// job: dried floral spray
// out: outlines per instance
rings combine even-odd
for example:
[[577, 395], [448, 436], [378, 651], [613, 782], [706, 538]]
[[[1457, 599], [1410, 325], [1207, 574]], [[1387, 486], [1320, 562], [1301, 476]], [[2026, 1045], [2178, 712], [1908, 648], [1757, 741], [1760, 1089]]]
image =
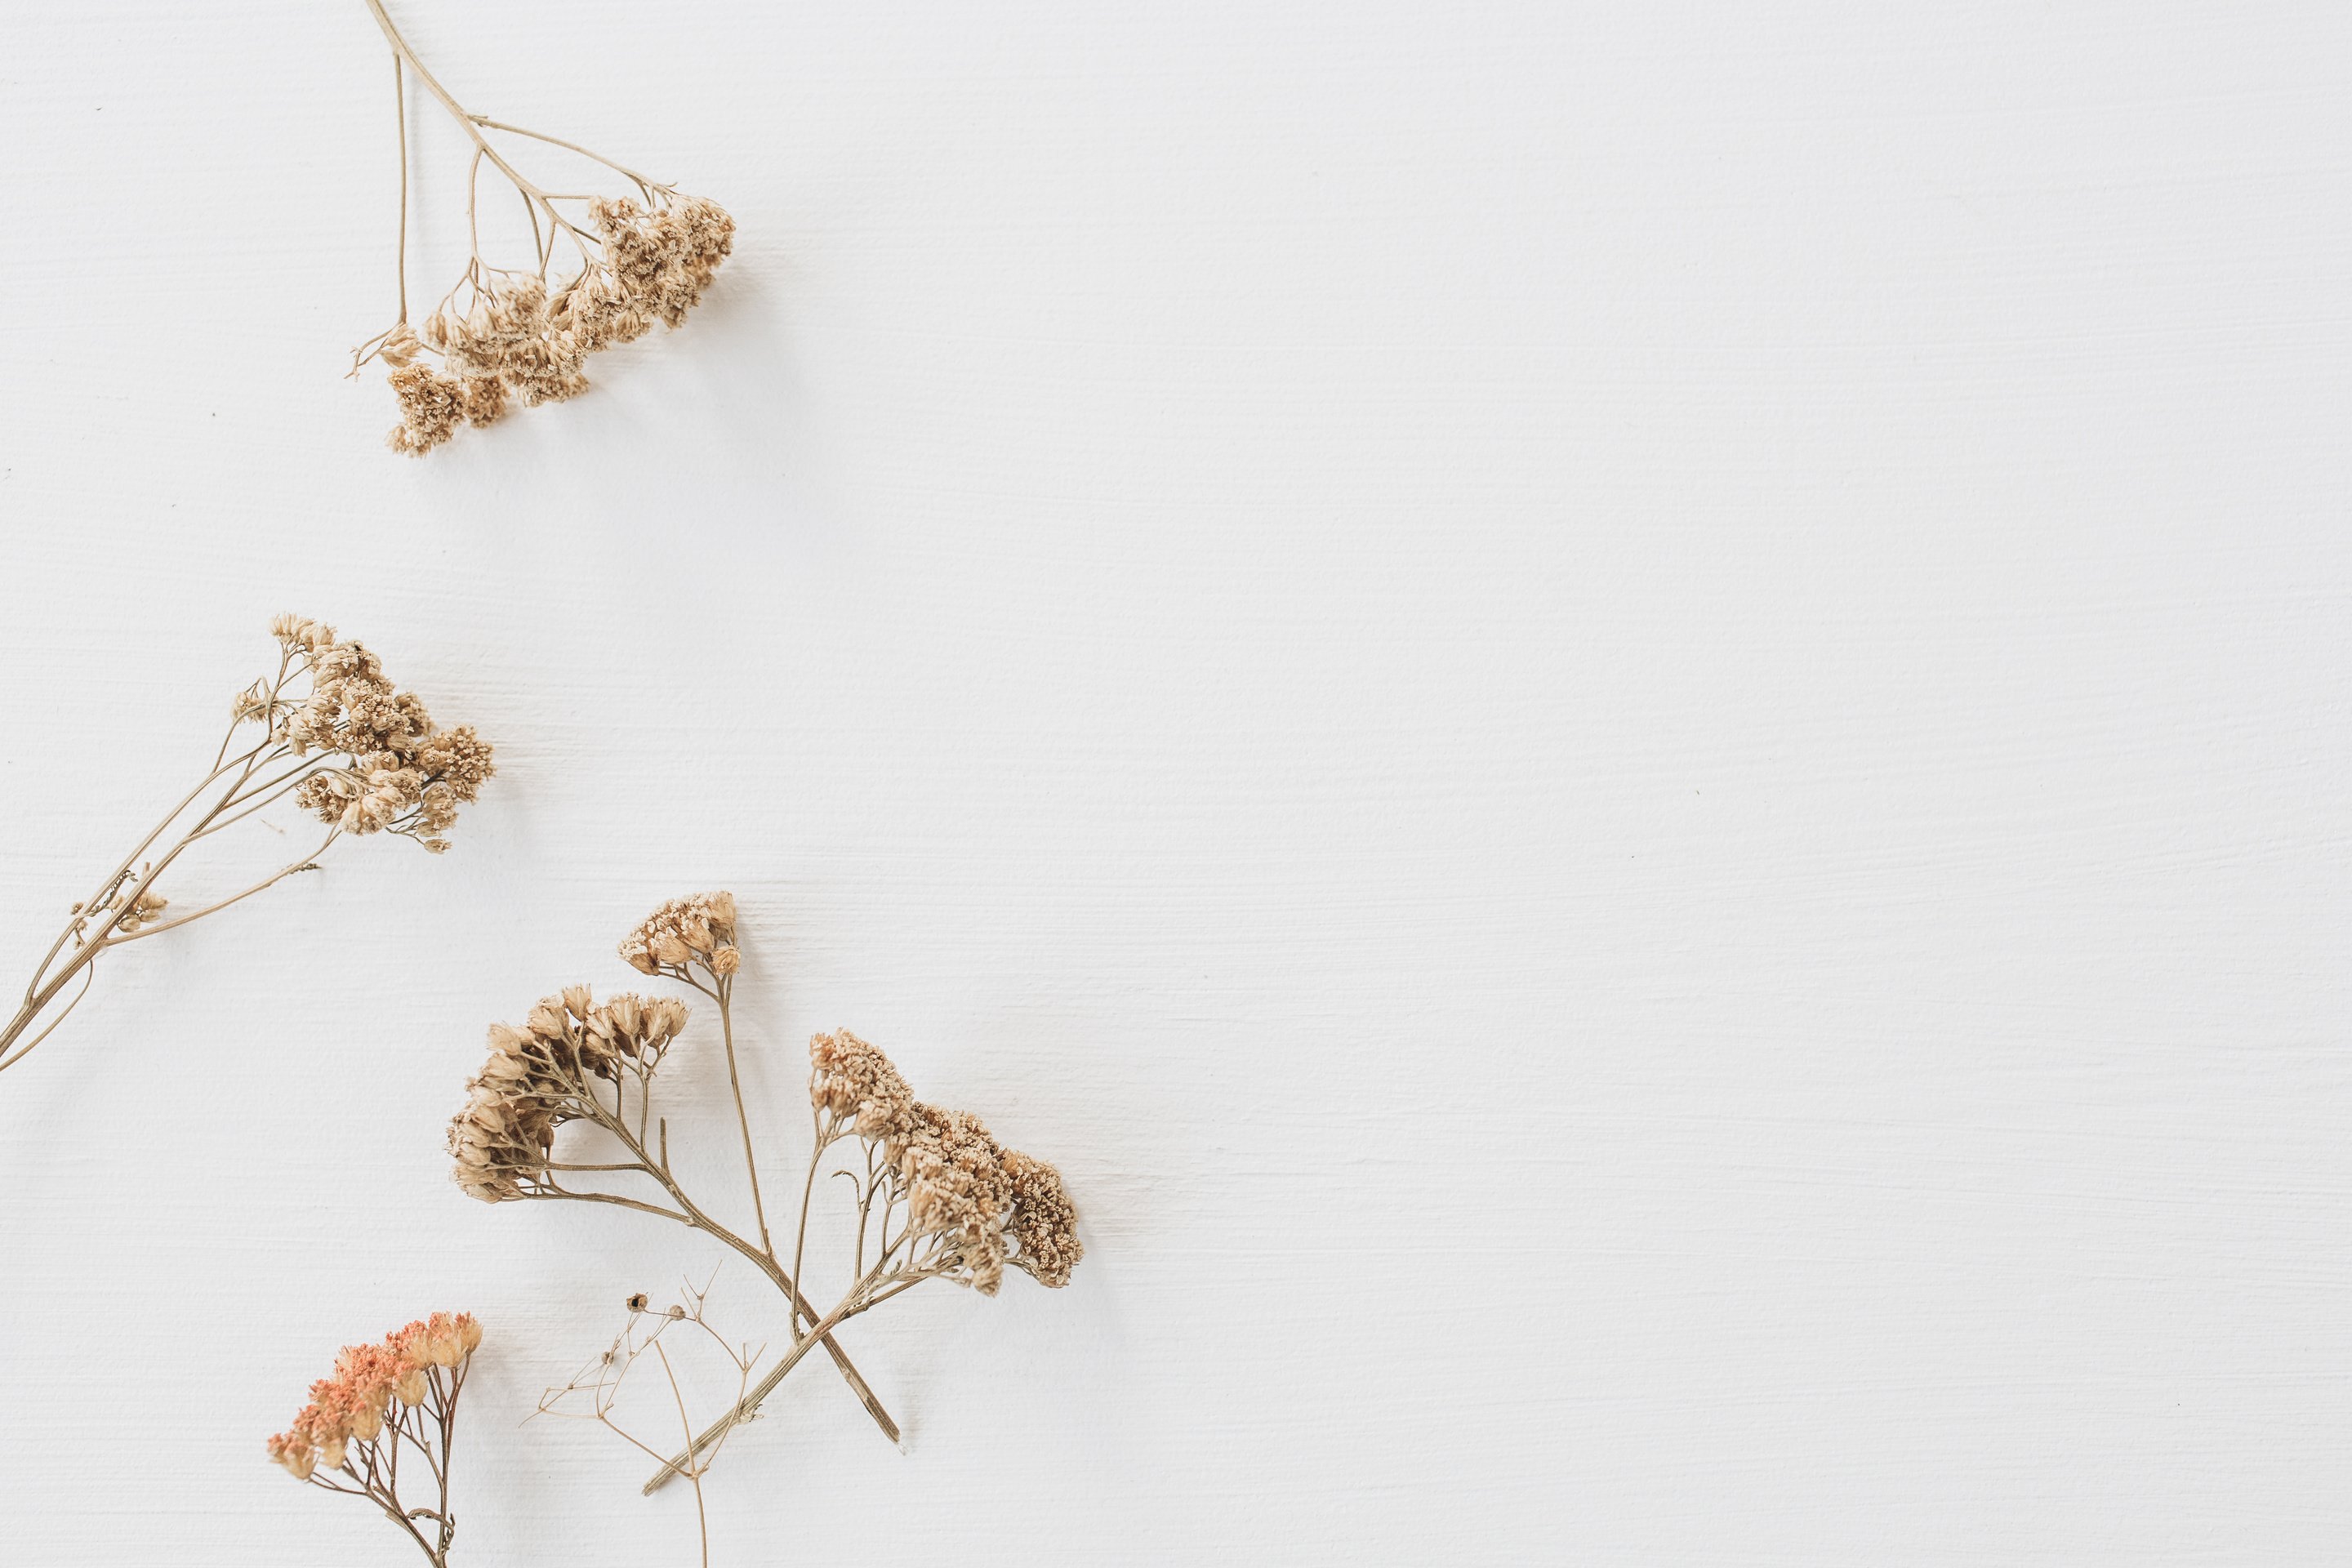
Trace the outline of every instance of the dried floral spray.
[[[395, 323], [355, 350], [353, 371], [378, 358], [385, 363], [402, 419], [387, 438], [394, 449], [418, 457], [450, 439], [462, 423], [487, 427], [514, 407], [567, 399], [589, 389], [583, 365], [589, 355], [643, 336], [656, 322], [679, 327], [731, 249], [734, 221], [715, 201], [687, 195], [572, 142], [467, 111], [427, 68], [398, 31], [381, 0], [365, 1], [393, 48], [401, 163], [398, 313]], [[410, 70], [457, 121], [474, 146], [467, 183], [470, 260], [439, 304], [420, 321], [411, 323], [406, 282], [408, 182], [405, 80]], [[490, 138], [492, 133], [527, 139], [577, 153], [626, 179], [635, 195], [549, 191], [524, 174]], [[479, 177], [485, 162], [513, 186], [530, 221], [534, 253], [528, 268], [493, 266], [482, 257], [478, 213]], [[563, 277], [555, 263], [567, 242], [576, 255], [577, 269]]]
[[[436, 854], [445, 849], [460, 805], [472, 802], [493, 772], [492, 749], [467, 726], [442, 730], [414, 694], [394, 689], [373, 653], [315, 621], [284, 615], [270, 626], [281, 651], [278, 669], [236, 695], [229, 726], [212, 767], [79, 904], [37, 968], [12, 1018], [0, 1030], [0, 1070], [18, 1063], [50, 1035], [87, 994], [100, 956], [228, 908], [297, 873], [318, 869], [320, 858], [339, 838], [383, 834], [408, 837]], [[322, 842], [240, 892], [166, 919], [160, 880], [184, 852], [288, 798], [327, 826]]]
[[[977, 1117], [921, 1103], [880, 1050], [844, 1030], [811, 1041], [812, 1148], [788, 1254], [767, 1224], [752, 1133], [737, 1075], [730, 1002], [740, 963], [732, 896], [719, 892], [673, 900], [658, 909], [621, 943], [621, 955], [642, 973], [681, 983], [711, 999], [719, 1010], [757, 1239], [722, 1226], [671, 1170], [667, 1122], [653, 1111], [654, 1077], [688, 1020], [683, 1002], [624, 994], [596, 1002], [585, 985], [541, 1000], [520, 1026], [492, 1026], [488, 1056], [449, 1132], [457, 1182], [482, 1200], [576, 1200], [620, 1205], [698, 1228], [747, 1258], [788, 1298], [793, 1342], [740, 1402], [652, 1477], [648, 1492], [698, 1463], [698, 1457], [751, 1415], [811, 1349], [823, 1345], [884, 1431], [896, 1439], [898, 1429], [833, 1337], [838, 1325], [929, 1279], [945, 1279], [992, 1296], [1010, 1264], [1051, 1288], [1065, 1285], [1082, 1255], [1074, 1210], [1055, 1167], [999, 1144]], [[830, 1163], [849, 1182], [856, 1228], [847, 1287], [834, 1306], [820, 1312], [803, 1291], [809, 1220], [818, 1182]], [[623, 1159], [558, 1159], [557, 1130], [584, 1121], [619, 1142]], [[579, 1175], [649, 1183], [646, 1197], [567, 1183]]]
[[[479, 1323], [469, 1314], [436, 1313], [388, 1335], [381, 1344], [347, 1345], [338, 1355], [333, 1376], [313, 1383], [310, 1400], [288, 1430], [267, 1440], [268, 1455], [299, 1481], [373, 1502], [415, 1543], [436, 1568], [446, 1568], [456, 1526], [449, 1504], [449, 1477], [457, 1405], [473, 1355], [483, 1337]], [[416, 1452], [410, 1465], [411, 1493], [429, 1492], [431, 1506], [411, 1506], [399, 1494], [404, 1447]], [[430, 1485], [416, 1487], [420, 1464]]]

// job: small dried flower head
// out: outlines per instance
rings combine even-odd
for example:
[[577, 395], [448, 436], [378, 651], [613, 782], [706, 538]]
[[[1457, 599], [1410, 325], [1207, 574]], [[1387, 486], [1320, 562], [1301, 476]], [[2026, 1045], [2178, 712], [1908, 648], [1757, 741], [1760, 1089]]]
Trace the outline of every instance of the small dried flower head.
[[[731, 248], [734, 220], [714, 201], [657, 190], [650, 210], [628, 200], [592, 200], [589, 215], [603, 248], [551, 293], [540, 274], [472, 269], [447, 300], [414, 329], [397, 325], [377, 346], [400, 407], [401, 423], [388, 437], [394, 449], [420, 456], [451, 438], [461, 421], [479, 426], [494, 423], [517, 401], [526, 405], [569, 399], [590, 388], [583, 364], [591, 354], [642, 336], [656, 320], [677, 328], [701, 297]], [[425, 362], [427, 353], [439, 357], [440, 370]]]
[[416, 359], [422, 346], [414, 330], [404, 321], [396, 325], [383, 340], [376, 351], [388, 365], [396, 368], [408, 365]]
[[439, 729], [416, 696], [393, 688], [375, 656], [357, 642], [338, 641], [330, 626], [285, 616], [272, 626], [283, 646], [308, 664], [313, 680], [308, 699], [272, 708], [273, 735], [299, 757], [318, 752], [347, 759], [305, 778], [294, 795], [298, 805], [343, 832], [361, 836], [387, 830], [414, 839], [431, 852], [445, 850], [459, 805], [477, 799], [480, 787], [495, 772], [491, 748], [469, 727]]
[[656, 909], [618, 945], [621, 956], [642, 973], [678, 973], [698, 962], [719, 977], [734, 973], [740, 961], [733, 947], [736, 910], [731, 894], [716, 891], [671, 900]]
[[152, 922], [168, 907], [166, 900], [152, 892], [145, 892], [139, 897], [119, 922], [119, 929], [125, 933], [136, 932], [143, 926]]
[[1011, 1190], [1013, 1215], [1007, 1229], [1018, 1248], [1010, 1260], [1048, 1288], [1065, 1287], [1085, 1251], [1076, 1233], [1076, 1214], [1055, 1166], [1015, 1151], [1006, 1151], [1003, 1162]]
[[879, 1144], [885, 1161], [898, 1169], [906, 1184], [908, 1223], [915, 1233], [938, 1238], [937, 1266], [982, 1294], [995, 1294], [1009, 1262], [1050, 1287], [1065, 1286], [1084, 1252], [1076, 1233], [1076, 1215], [1055, 1167], [1001, 1145], [977, 1117], [918, 1102], [902, 1076], [879, 1049], [845, 1030], [812, 1038], [811, 1099], [815, 1109]]
[[386, 443], [394, 450], [411, 456], [422, 456], [450, 439], [465, 415], [465, 386], [461, 380], [440, 374], [427, 365], [414, 363], [392, 368], [387, 378], [397, 402], [401, 423], [389, 433]]
[[851, 1124], [861, 1136], [889, 1141], [902, 1137], [913, 1127], [916, 1102], [910, 1088], [881, 1051], [845, 1030], [813, 1037], [810, 1046], [812, 1067], [811, 1095], [816, 1108]]
[[522, 1029], [493, 1024], [484, 1067], [468, 1084], [468, 1099], [450, 1125], [447, 1146], [456, 1162], [452, 1176], [467, 1194], [488, 1203], [520, 1198], [544, 1186], [556, 1129], [565, 1121], [593, 1115], [588, 1100], [592, 1080], [614, 1081], [623, 1070], [651, 1074], [685, 1027], [689, 1011], [679, 1000], [622, 994], [599, 1004], [586, 986], [574, 986], [533, 1006]]
[[317, 1457], [316, 1451], [310, 1442], [291, 1433], [276, 1435], [268, 1440], [267, 1447], [269, 1458], [282, 1466], [299, 1480], [308, 1480], [313, 1472]]
[[479, 1323], [469, 1314], [436, 1313], [394, 1332], [379, 1343], [344, 1347], [336, 1357], [334, 1376], [312, 1384], [310, 1401], [287, 1431], [268, 1440], [268, 1457], [299, 1479], [309, 1479], [319, 1465], [331, 1470], [344, 1468], [350, 1444], [372, 1445], [383, 1436], [386, 1414], [394, 1399], [410, 1407], [425, 1398], [433, 1368], [460, 1368], [482, 1339]]
[[642, 1312], [647, 1309], [650, 1300], [647, 1293], [641, 1291], [631, 1295], [624, 1304], [630, 1312]]

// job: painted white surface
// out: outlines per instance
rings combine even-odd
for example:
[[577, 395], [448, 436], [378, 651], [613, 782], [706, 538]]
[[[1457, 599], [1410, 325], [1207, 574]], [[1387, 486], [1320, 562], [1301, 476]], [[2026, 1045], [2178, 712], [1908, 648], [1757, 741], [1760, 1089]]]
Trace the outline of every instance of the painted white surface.
[[[259, 1456], [338, 1344], [447, 1305], [491, 1324], [463, 1456], [461, 1562], [525, 1565], [689, 1562], [687, 1496], [635, 1497], [642, 1464], [593, 1431], [515, 1423], [611, 1326], [622, 1295], [708, 1266], [706, 1249], [617, 1214], [467, 1203], [439, 1144], [486, 1025], [567, 980], [623, 983], [611, 942], [659, 897], [729, 884], [750, 911], [754, 1088], [784, 1142], [811, 1029], [849, 1024], [1070, 1177], [1092, 1253], [1069, 1291], [913, 1297], [845, 1336], [911, 1434], [895, 1452], [814, 1364], [713, 1478], [718, 1562], [2296, 1563], [2338, 1561], [2352, 1518], [2352, 1079], [2346, 1032], [2349, 19], [2340, 5], [631, 5], [403, 3], [415, 39], [478, 107], [577, 137], [729, 204], [743, 244], [688, 330], [608, 357], [597, 392], [407, 464], [380, 450], [389, 399], [341, 362], [389, 313], [389, 71], [360, 5], [145, 3], [0, 14], [1, 952], [19, 961], [193, 768], [282, 607], [334, 619], [500, 750], [501, 775], [444, 861], [373, 843], [239, 912], [119, 957], [83, 1016], [0, 1088], [0, 1558], [27, 1564], [397, 1564], [408, 1549], [358, 1507], [299, 1490]], [[441, 163], [418, 196], [445, 263], [457, 170]]]

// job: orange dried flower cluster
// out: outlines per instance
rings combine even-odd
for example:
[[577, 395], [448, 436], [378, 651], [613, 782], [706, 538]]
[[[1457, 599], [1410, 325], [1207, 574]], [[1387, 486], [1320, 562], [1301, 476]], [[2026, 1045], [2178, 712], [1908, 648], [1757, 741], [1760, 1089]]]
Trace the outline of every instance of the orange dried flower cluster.
[[[353, 1468], [350, 1448], [373, 1445], [400, 1425], [401, 1409], [414, 1409], [438, 1396], [446, 1405], [483, 1334], [479, 1323], [469, 1314], [436, 1313], [392, 1333], [380, 1343], [347, 1346], [337, 1355], [335, 1375], [312, 1384], [310, 1401], [287, 1431], [268, 1439], [268, 1456], [299, 1479], [309, 1480], [319, 1467], [336, 1471]], [[440, 1375], [455, 1368], [456, 1377]]]

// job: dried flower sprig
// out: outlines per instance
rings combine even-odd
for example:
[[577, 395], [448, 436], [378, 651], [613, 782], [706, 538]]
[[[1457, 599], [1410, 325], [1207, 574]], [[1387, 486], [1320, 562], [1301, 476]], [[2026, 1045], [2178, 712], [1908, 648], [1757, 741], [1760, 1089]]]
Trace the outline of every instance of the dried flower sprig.
[[[218, 912], [299, 872], [318, 869], [320, 858], [339, 838], [383, 834], [406, 837], [435, 853], [444, 850], [459, 805], [472, 802], [494, 771], [491, 747], [468, 726], [443, 730], [415, 694], [394, 689], [373, 653], [315, 621], [283, 615], [269, 628], [281, 651], [278, 669], [240, 692], [231, 705], [231, 721], [210, 770], [79, 904], [33, 973], [13, 1017], [0, 1027], [0, 1070], [13, 1066], [43, 1043], [87, 994], [101, 954]], [[164, 920], [169, 904], [157, 888], [165, 872], [191, 848], [289, 798], [328, 827], [319, 846], [241, 891]]]
[[[683, 978], [718, 1003], [757, 1229], [757, 1240], [737, 1234], [687, 1193], [669, 1172], [667, 1121], [649, 1122], [652, 1073], [686, 1021], [684, 1003], [622, 995], [596, 1005], [585, 986], [574, 986], [534, 1007], [521, 1029], [501, 1025], [490, 1028], [491, 1055], [449, 1133], [458, 1184], [482, 1200], [565, 1199], [617, 1205], [660, 1215], [703, 1231], [751, 1261], [790, 1301], [796, 1318], [816, 1319], [770, 1240], [733, 1048], [732, 990], [740, 956], [733, 941], [735, 912], [732, 898], [721, 892], [667, 903], [637, 929], [623, 951], [642, 972]], [[580, 1165], [551, 1159], [556, 1127], [572, 1120], [588, 1121], [617, 1139], [633, 1158], [625, 1163]], [[667, 1205], [563, 1184], [560, 1173], [604, 1171], [645, 1172], [662, 1187]], [[879, 1427], [895, 1443], [900, 1428], [830, 1333], [823, 1341], [826, 1352]]]
[[[717, 202], [686, 195], [574, 143], [467, 111], [429, 71], [396, 28], [381, 0], [365, 0], [393, 48], [402, 167], [397, 320], [354, 352], [353, 373], [375, 358], [384, 361], [402, 418], [387, 438], [394, 449], [418, 457], [450, 439], [461, 424], [488, 426], [514, 406], [569, 399], [590, 387], [583, 367], [590, 354], [642, 337], [656, 321], [674, 329], [681, 324], [731, 250], [734, 221]], [[467, 184], [470, 258], [456, 283], [421, 322], [410, 322], [405, 272], [409, 152], [406, 132], [405, 77], [409, 70], [443, 106], [474, 144]], [[489, 137], [489, 132], [525, 138], [584, 156], [627, 180], [635, 195], [550, 192], [524, 175]], [[478, 211], [479, 174], [485, 161], [511, 184], [530, 220], [535, 255], [526, 268], [494, 266], [482, 257]], [[555, 265], [561, 246], [567, 240], [576, 254], [577, 269], [563, 277]]]
[[[751, 1391], [647, 1483], [648, 1492], [683, 1470], [761, 1403], [810, 1351], [823, 1344], [887, 1433], [898, 1431], [833, 1338], [837, 1326], [928, 1279], [943, 1279], [993, 1295], [1009, 1262], [1051, 1288], [1066, 1284], [1081, 1255], [1074, 1210], [1054, 1167], [1000, 1145], [975, 1117], [919, 1103], [881, 1051], [846, 1033], [817, 1036], [811, 1045], [813, 1143], [788, 1266], [766, 1224], [753, 1141], [735, 1066], [730, 1002], [740, 963], [732, 896], [721, 892], [673, 900], [658, 909], [621, 943], [620, 953], [638, 972], [686, 984], [717, 1003], [759, 1239], [730, 1231], [685, 1189], [670, 1165], [667, 1121], [653, 1112], [654, 1078], [686, 1021], [683, 1004], [623, 995], [598, 1005], [584, 985], [541, 1001], [520, 1027], [492, 1026], [489, 1055], [449, 1133], [457, 1182], [483, 1200], [567, 1199], [614, 1204], [699, 1228], [750, 1260], [788, 1298], [794, 1342]], [[849, 1286], [832, 1310], [820, 1313], [802, 1291], [810, 1217], [819, 1177], [832, 1163], [851, 1184], [856, 1228]], [[613, 1162], [557, 1159], [557, 1131], [584, 1121], [618, 1142], [625, 1157]], [[587, 1175], [649, 1181], [652, 1199], [569, 1184], [566, 1176]]]
[[[446, 1568], [457, 1525], [449, 1506], [449, 1475], [458, 1400], [483, 1330], [470, 1314], [436, 1313], [387, 1335], [383, 1343], [347, 1346], [338, 1354], [334, 1375], [312, 1384], [310, 1401], [288, 1430], [267, 1440], [269, 1458], [309, 1485], [372, 1501], [410, 1538], [437, 1568]], [[434, 1504], [410, 1507], [399, 1495], [403, 1447], [414, 1449], [430, 1478]]]
[[[651, 1458], [662, 1460], [663, 1453], [632, 1433], [614, 1415], [625, 1378], [647, 1354], [654, 1356], [663, 1371], [684, 1441], [691, 1441], [696, 1430], [670, 1347], [663, 1340], [683, 1325], [692, 1325], [703, 1350], [714, 1350], [732, 1369], [736, 1376], [735, 1399], [739, 1404], [748, 1389], [752, 1370], [763, 1351], [730, 1341], [709, 1322], [707, 1313], [709, 1282], [702, 1287], [683, 1286], [680, 1301], [655, 1309], [643, 1292], [631, 1296], [625, 1305], [628, 1314], [622, 1331], [600, 1356], [562, 1387], [544, 1391], [536, 1414], [595, 1422]], [[719, 1446], [713, 1443], [680, 1471], [694, 1487], [704, 1568], [709, 1568], [709, 1538], [702, 1480], [716, 1458]]]

